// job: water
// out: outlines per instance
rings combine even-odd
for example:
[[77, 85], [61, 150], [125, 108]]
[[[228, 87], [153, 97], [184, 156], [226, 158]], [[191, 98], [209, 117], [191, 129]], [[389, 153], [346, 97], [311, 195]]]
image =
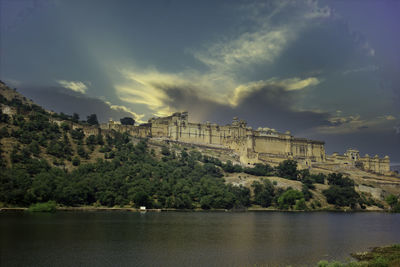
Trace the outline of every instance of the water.
[[148, 212], [144, 214], [129, 212], [58, 212], [54, 214], [0, 213], [0, 266], [226, 266], [311, 266], [323, 259], [350, 259], [349, 252], [362, 251], [371, 247], [396, 243], [400, 243], [400, 215], [383, 213], [335, 213], [323, 212], [309, 213], [253, 212], [234, 213], [226, 212], [168, 212], [154, 213]]

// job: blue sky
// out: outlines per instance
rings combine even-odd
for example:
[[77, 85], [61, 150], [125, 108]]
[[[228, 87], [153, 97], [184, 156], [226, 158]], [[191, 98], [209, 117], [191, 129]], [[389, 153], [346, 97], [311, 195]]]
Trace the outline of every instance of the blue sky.
[[202, 1], [175, 1], [37, 0], [1, 0], [0, 78], [46, 108], [67, 113], [78, 112], [83, 119], [88, 113], [96, 113], [102, 121], [129, 115], [142, 122], [153, 116], [164, 116], [176, 111], [188, 110], [191, 121], [209, 121], [226, 124], [235, 116], [245, 119], [253, 128], [268, 127], [283, 131], [290, 130], [294, 135], [324, 140], [328, 152], [343, 152], [348, 147], [358, 148], [361, 153], [388, 155], [395, 161], [400, 162], [400, 37], [398, 30], [400, 23], [400, 2], [396, 1]]

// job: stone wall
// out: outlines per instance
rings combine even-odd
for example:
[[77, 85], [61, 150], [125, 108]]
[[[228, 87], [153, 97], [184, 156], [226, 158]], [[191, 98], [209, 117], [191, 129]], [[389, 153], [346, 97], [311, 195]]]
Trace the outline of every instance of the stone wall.
[[[133, 136], [142, 137], [158, 138], [178, 142], [195, 144], [218, 148], [230, 149], [240, 155], [240, 162], [244, 165], [251, 165], [262, 162], [275, 165], [287, 159], [292, 159], [297, 160], [301, 168], [307, 168], [317, 163], [333, 164], [343, 168], [352, 167], [361, 167], [365, 170], [380, 173], [386, 173], [390, 171], [389, 166], [389, 158], [387, 157], [380, 159], [376, 156], [371, 158], [367, 155], [361, 158], [357, 150], [351, 149], [342, 155], [336, 153], [330, 156], [326, 156], [324, 142], [301, 138], [296, 138], [289, 133], [291, 132], [281, 133], [269, 128], [261, 128], [254, 130], [248, 126], [246, 122], [237, 118], [233, 119], [232, 123], [224, 126], [208, 123], [195, 123], [189, 122], [188, 113], [183, 111], [182, 113], [175, 113], [170, 116], [161, 118], [151, 118], [148, 123], [137, 126], [123, 125], [117, 122], [110, 122], [106, 124], [102, 124], [100, 128], [103, 133], [113, 130], [119, 132], [127, 132]], [[94, 129], [88, 128], [84, 129], [85, 134], [90, 133], [95, 133]]]
[[234, 118], [232, 124], [223, 126], [209, 123], [191, 123], [188, 119], [188, 115], [185, 111], [184, 113], [175, 113], [170, 116], [162, 118], [153, 118], [149, 120], [148, 124], [136, 127], [146, 127], [150, 129], [149, 137], [158, 138], [163, 138], [180, 142], [215, 146], [216, 147], [222, 147], [231, 149], [239, 153], [242, 164], [251, 164], [271, 161], [276, 162], [280, 162], [286, 159], [291, 158], [302, 161], [306, 164], [323, 161], [325, 160], [325, 151], [323, 142], [294, 137], [287, 133], [279, 133], [272, 129], [264, 128], [257, 130], [253, 130], [247, 126], [245, 121]]
[[349, 166], [356, 167], [362, 169], [366, 171], [370, 171], [381, 174], [390, 174], [390, 160], [388, 156], [386, 156], [383, 158], [379, 158], [378, 155], [371, 157], [367, 154], [363, 157], [359, 156], [359, 151], [355, 149], [349, 149], [342, 155], [337, 154], [339, 153], [335, 153], [327, 157], [327, 162], [331, 163], [335, 163], [340, 165], [343, 167]]

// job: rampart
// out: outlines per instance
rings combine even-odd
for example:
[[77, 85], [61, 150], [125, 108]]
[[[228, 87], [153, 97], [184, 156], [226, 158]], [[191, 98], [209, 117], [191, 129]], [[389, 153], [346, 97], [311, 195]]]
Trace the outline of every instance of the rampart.
[[[188, 121], [188, 112], [179, 112], [167, 117], [149, 119], [147, 123], [136, 126], [132, 125], [122, 125], [118, 122], [112, 121], [100, 125], [100, 127], [90, 126], [83, 126], [83, 130], [85, 135], [110, 133], [114, 131], [122, 133], [126, 132], [135, 137], [146, 137], [204, 146], [218, 148], [229, 149], [240, 155], [240, 161], [242, 165], [252, 165], [256, 163], [267, 163], [275, 165], [287, 159], [292, 159], [297, 161], [302, 168], [310, 167], [315, 164], [320, 166], [325, 164], [330, 165], [337, 165], [338, 168], [347, 166], [356, 167], [368, 171], [384, 174], [390, 172], [389, 162], [390, 162], [388, 155], [382, 159], [377, 156], [371, 158], [367, 155], [361, 158], [358, 151], [353, 149], [348, 149], [344, 155], [335, 154], [327, 156], [325, 150], [325, 142], [302, 138], [298, 138], [291, 135], [290, 132], [281, 133], [269, 128], [259, 128], [255, 130], [247, 126], [246, 122], [235, 117], [231, 124], [223, 126], [207, 122], [205, 123], [194, 123]], [[73, 129], [77, 127], [82, 127], [77, 125], [70, 125]]]

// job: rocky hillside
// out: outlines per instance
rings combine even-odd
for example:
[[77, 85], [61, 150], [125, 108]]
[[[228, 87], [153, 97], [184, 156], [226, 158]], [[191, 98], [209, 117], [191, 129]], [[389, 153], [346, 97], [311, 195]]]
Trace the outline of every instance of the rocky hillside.
[[393, 210], [400, 209], [398, 198], [400, 191], [400, 178], [382, 176], [353, 169], [347, 169], [337, 174], [337, 170], [315, 169], [299, 170], [295, 161], [288, 160], [275, 167], [260, 163], [252, 167], [243, 167], [238, 164], [238, 156], [232, 152], [224, 149], [212, 149], [206, 147], [155, 140], [136, 139], [114, 131], [103, 133], [99, 131], [95, 134], [86, 133], [81, 129], [89, 126], [96, 128], [97, 120], [94, 114], [82, 122], [78, 114], [68, 115], [49, 112], [0, 82], [0, 102], [1, 106], [0, 121], [1, 166], [3, 170], [0, 174], [0, 206], [28, 206], [34, 203], [52, 201], [64, 206], [106, 206], [137, 207], [143, 205], [156, 208], [177, 209], [270, 209], [293, 210], [350, 209], [375, 210]]

